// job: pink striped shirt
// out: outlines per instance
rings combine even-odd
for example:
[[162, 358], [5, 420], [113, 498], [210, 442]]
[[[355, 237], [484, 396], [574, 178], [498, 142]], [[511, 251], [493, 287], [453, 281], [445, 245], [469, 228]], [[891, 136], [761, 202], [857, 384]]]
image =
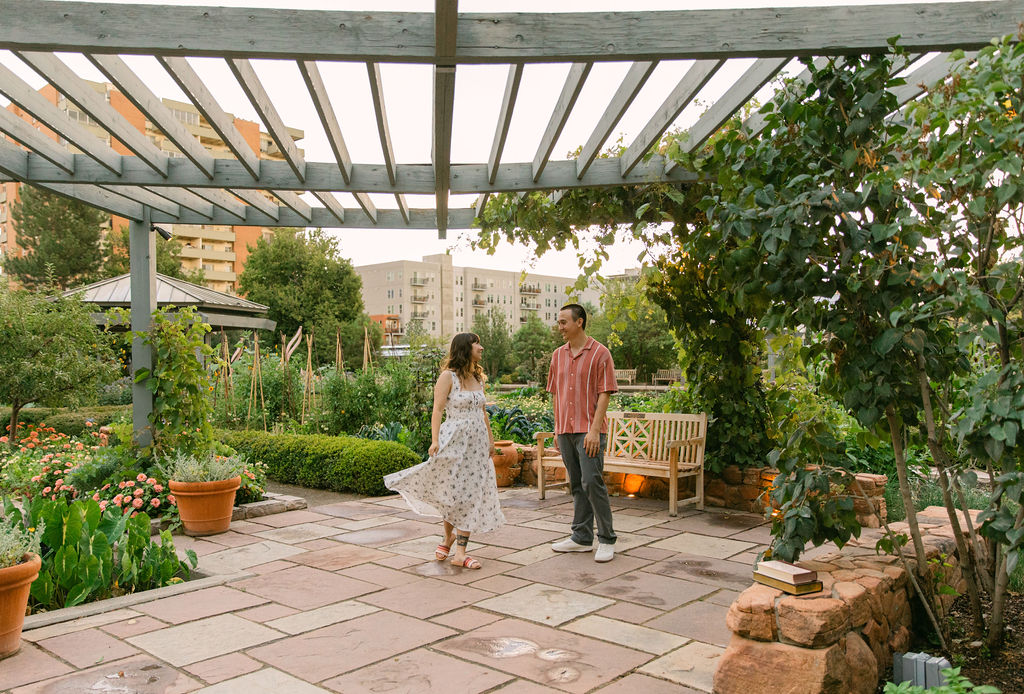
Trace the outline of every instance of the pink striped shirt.
[[[574, 356], [568, 342], [553, 352], [546, 390], [554, 394], [556, 403], [556, 415], [555, 434], [584, 433], [589, 431], [597, 406], [599, 393], [617, 391], [614, 365], [610, 350], [589, 336], [586, 342], [578, 354]], [[607, 433], [607, 422], [602, 422], [601, 433]]]

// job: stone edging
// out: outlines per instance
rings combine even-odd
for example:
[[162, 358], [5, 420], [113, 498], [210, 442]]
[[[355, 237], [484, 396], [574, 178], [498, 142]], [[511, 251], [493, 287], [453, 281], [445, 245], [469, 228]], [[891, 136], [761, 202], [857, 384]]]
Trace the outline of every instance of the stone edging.
[[[234, 507], [232, 515], [232, 521], [236, 521], [254, 518], [307, 508], [307, 502], [302, 497], [265, 492], [262, 500], [239, 505]], [[151, 522], [151, 534], [157, 534], [162, 530], [169, 527], [169, 521], [154, 519]]]

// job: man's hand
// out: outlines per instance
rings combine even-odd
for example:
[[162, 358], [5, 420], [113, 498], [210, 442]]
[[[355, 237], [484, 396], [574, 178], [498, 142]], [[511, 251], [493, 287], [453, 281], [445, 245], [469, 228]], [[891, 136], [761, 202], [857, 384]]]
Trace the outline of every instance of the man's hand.
[[595, 457], [600, 453], [600, 432], [596, 432], [592, 430], [586, 434], [584, 441], [584, 449], [588, 456]]

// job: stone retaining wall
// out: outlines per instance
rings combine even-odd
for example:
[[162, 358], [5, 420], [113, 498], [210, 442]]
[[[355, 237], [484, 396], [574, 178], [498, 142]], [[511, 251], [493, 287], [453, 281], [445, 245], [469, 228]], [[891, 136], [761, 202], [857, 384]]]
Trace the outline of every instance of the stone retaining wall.
[[[798, 563], [818, 572], [824, 590], [805, 596], [793, 596], [757, 583], [741, 593], [730, 608], [726, 621], [734, 636], [720, 660], [714, 679], [714, 694], [873, 694], [891, 663], [893, 653], [908, 650], [914, 629], [930, 630], [922, 611], [911, 608], [917, 603], [907, 573], [895, 556], [875, 554], [874, 545], [882, 532], [866, 529], [859, 540], [837, 551]], [[930, 507], [918, 515], [929, 560], [945, 555], [943, 574], [932, 577], [962, 592], [966, 589], [944, 507]], [[939, 619], [954, 601], [954, 595], [939, 595]], [[909, 533], [906, 522], [890, 524], [894, 532]]]

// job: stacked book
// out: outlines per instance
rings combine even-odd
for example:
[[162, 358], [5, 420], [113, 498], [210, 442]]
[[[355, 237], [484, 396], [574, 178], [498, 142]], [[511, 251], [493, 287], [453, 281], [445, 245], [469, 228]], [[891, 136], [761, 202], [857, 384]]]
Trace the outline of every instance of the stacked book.
[[761, 562], [755, 565], [753, 576], [755, 581], [783, 591], [787, 593], [799, 595], [816, 592], [822, 590], [822, 583], [818, 580], [816, 572], [787, 562], [772, 560]]

